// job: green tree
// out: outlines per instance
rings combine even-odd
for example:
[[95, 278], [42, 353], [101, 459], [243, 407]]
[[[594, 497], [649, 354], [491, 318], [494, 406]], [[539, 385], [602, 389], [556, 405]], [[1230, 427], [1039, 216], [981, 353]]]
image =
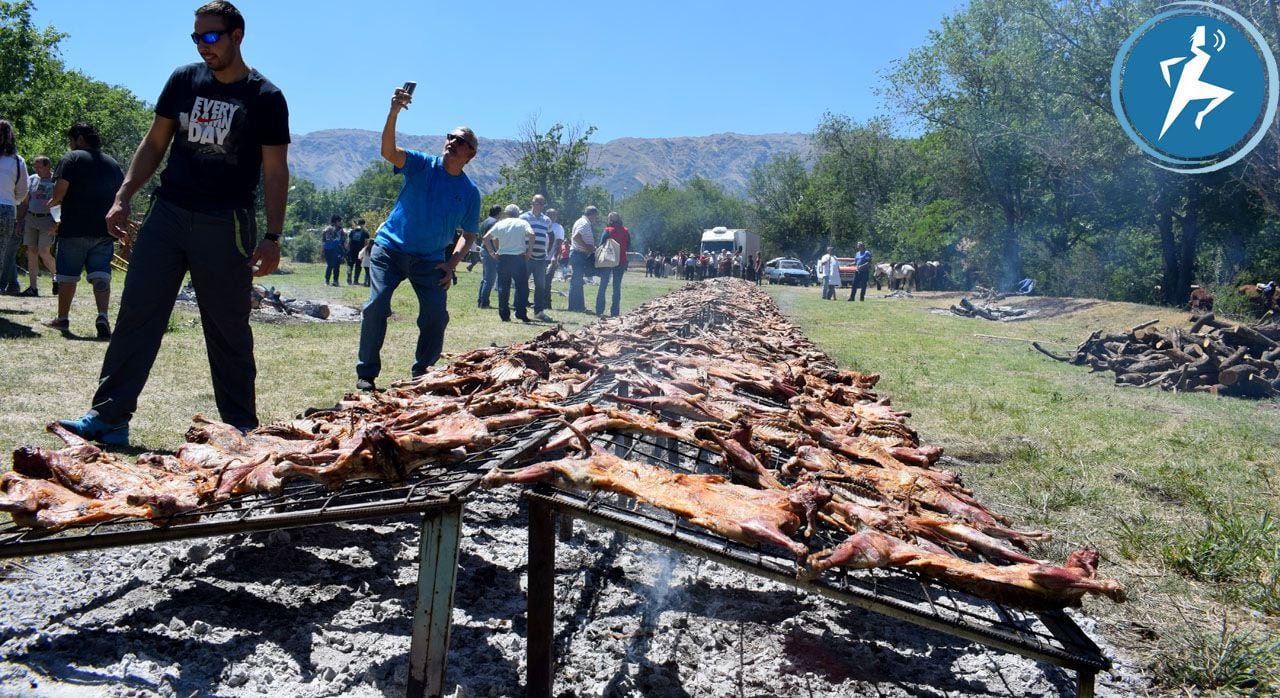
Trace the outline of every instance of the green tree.
[[153, 118], [145, 104], [126, 89], [105, 84], [77, 71], [67, 71], [59, 57], [59, 43], [67, 37], [52, 27], [37, 28], [31, 20], [32, 2], [25, 0], [20, 2], [0, 2], [0, 116], [13, 122], [18, 133], [21, 151], [28, 157], [43, 153], [56, 161], [66, 148], [65, 131], [74, 123], [84, 121], [96, 126], [103, 137], [103, 150], [126, 165]]
[[593, 125], [581, 131], [557, 122], [544, 132], [539, 131], [535, 119], [529, 119], [519, 140], [519, 156], [515, 163], [499, 168], [504, 186], [484, 198], [484, 207], [494, 204], [516, 203], [525, 209], [534, 194], [542, 194], [547, 198], [548, 207], [560, 209], [562, 224], [578, 215], [588, 203], [604, 207], [612, 199], [602, 188], [585, 184], [588, 178], [600, 172], [589, 166], [590, 143], [589, 138], [596, 130]]

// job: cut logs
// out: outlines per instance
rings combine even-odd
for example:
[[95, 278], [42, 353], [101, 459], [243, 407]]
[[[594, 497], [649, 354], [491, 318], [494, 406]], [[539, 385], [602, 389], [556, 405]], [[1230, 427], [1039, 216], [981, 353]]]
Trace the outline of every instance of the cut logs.
[[1218, 320], [1212, 312], [1190, 317], [1190, 328], [1158, 329], [1154, 320], [1136, 326], [1123, 333], [1095, 332], [1081, 344], [1072, 356], [1057, 355], [1033, 341], [1033, 346], [1042, 353], [1057, 360], [1091, 367], [1095, 371], [1113, 371], [1117, 385], [1147, 387], [1158, 386], [1165, 390], [1188, 390], [1244, 397], [1280, 397], [1280, 324], [1244, 325]]
[[328, 305], [289, 298], [283, 298], [274, 287], [270, 288], [255, 284], [252, 288], [251, 308], [256, 309], [271, 308], [288, 315], [301, 314], [320, 319], [328, 319], [330, 315], [330, 309]]
[[960, 300], [958, 304], [950, 306], [951, 313], [964, 317], [978, 317], [994, 321], [1001, 321], [1021, 317], [1027, 314], [1026, 309], [995, 305], [989, 302], [984, 302], [980, 305], [975, 305], [966, 297]]

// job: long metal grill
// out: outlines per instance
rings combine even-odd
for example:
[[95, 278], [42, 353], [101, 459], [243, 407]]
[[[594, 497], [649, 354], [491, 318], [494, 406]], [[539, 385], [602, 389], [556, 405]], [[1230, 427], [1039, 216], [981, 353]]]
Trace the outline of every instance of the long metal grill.
[[[809, 581], [798, 579], [795, 558], [787, 551], [767, 545], [755, 547], [734, 541], [688, 523], [676, 515], [627, 496], [599, 491], [588, 494], [541, 484], [527, 496], [550, 505], [554, 510], [668, 547], [716, 561], [811, 592], [963, 638], [1091, 675], [1112, 665], [1097, 646], [1063, 611], [1033, 612], [986, 600], [952, 589], [907, 569], [852, 570], [836, 567]], [[625, 458], [690, 473], [727, 474], [718, 464], [722, 455], [681, 440], [647, 435], [605, 433], [592, 435], [592, 443]], [[672, 320], [672, 334], [687, 338], [731, 327], [735, 319], [709, 302], [681, 311], [682, 318]], [[822, 527], [807, 540], [812, 550], [835, 547], [844, 541], [842, 532]], [[608, 362], [612, 375], [644, 370], [643, 364], [626, 355]], [[793, 454], [772, 446], [773, 456], [768, 465], [786, 485], [792, 483], [777, 471]], [[785, 404], [738, 389], [735, 394], [764, 408], [788, 408]], [[625, 391], [625, 386], [613, 381], [593, 387], [591, 398], [608, 402], [607, 393]], [[679, 422], [677, 415], [662, 415]], [[970, 558], [989, 562], [978, 555]]]
[[496, 433], [503, 439], [455, 464], [424, 463], [406, 482], [392, 483], [366, 480], [345, 483], [342, 489], [334, 492], [318, 484], [302, 481], [287, 481], [278, 495], [254, 494], [239, 496], [177, 516], [146, 521], [125, 519], [72, 527], [53, 533], [9, 524], [0, 529], [0, 558], [20, 557], [258, 531], [425, 512], [455, 502], [476, 486], [480, 477], [492, 468], [505, 466], [535, 450], [554, 429], [545, 423], [535, 422]]

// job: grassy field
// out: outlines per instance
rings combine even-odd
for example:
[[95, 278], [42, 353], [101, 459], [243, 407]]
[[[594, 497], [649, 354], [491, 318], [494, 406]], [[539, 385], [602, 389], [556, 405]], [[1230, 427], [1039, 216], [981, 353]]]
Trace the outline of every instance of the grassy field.
[[[1277, 530], [1280, 411], [1278, 403], [1114, 387], [1110, 376], [1053, 361], [1029, 348], [1030, 338], [1067, 353], [1096, 328], [1123, 329], [1157, 317], [1163, 325], [1186, 324], [1185, 313], [1147, 306], [1078, 299], [1026, 299], [1040, 314], [1026, 322], [1000, 323], [931, 314], [959, 296], [927, 293], [911, 299], [883, 299], [873, 292], [865, 303], [822, 302], [816, 289], [766, 287], [785, 313], [844, 367], [883, 375], [877, 390], [911, 413], [924, 442], [942, 446], [979, 497], [1022, 524], [1056, 534], [1041, 552], [1060, 561], [1072, 548], [1090, 544], [1102, 552], [1101, 574], [1122, 580], [1131, 594], [1129, 603], [1087, 602], [1109, 638], [1145, 663], [1164, 691], [1181, 687], [1266, 693], [1280, 682], [1280, 534]], [[105, 344], [92, 340], [91, 301], [85, 294], [72, 310], [72, 339], [38, 325], [53, 312], [53, 298], [0, 299], [0, 340], [8, 369], [0, 374], [0, 447], [55, 443], [40, 431], [48, 420], [82, 414], [92, 393]], [[309, 406], [327, 406], [353, 387], [358, 324], [293, 322], [255, 324], [260, 418], [289, 418]], [[144, 449], [173, 448], [196, 411], [215, 415], [202, 337], [194, 306], [179, 306], [133, 424], [133, 443]], [[495, 311], [474, 308], [479, 268], [452, 290], [446, 352], [520, 341], [547, 327], [499, 322]], [[381, 383], [408, 376], [416, 334], [414, 297], [407, 285], [398, 292], [386, 345]], [[287, 274], [268, 278], [285, 295], [359, 307], [366, 289], [323, 287], [321, 265], [289, 264]], [[623, 311], [668, 291], [679, 283], [630, 272], [624, 281]], [[594, 317], [552, 309], [551, 315], [573, 329]], [[559, 283], [552, 304], [563, 309], [565, 284]]]

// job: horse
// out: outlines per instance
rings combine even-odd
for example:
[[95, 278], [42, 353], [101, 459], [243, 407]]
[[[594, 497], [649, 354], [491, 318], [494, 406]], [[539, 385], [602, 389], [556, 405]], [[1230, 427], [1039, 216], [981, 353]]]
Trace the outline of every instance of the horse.
[[915, 282], [918, 290], [934, 290], [940, 272], [941, 262], [937, 261], [925, 261], [916, 264], [916, 273]]
[[876, 286], [877, 291], [881, 290], [882, 281], [887, 286], [891, 279], [894, 266], [888, 263], [875, 264], [873, 271], [873, 276]]
[[904, 262], [894, 265], [892, 272], [891, 281], [890, 285], [891, 289], [910, 290], [914, 284], [915, 290], [919, 290], [918, 286], [915, 281], [915, 275], [916, 269], [912, 264]]

